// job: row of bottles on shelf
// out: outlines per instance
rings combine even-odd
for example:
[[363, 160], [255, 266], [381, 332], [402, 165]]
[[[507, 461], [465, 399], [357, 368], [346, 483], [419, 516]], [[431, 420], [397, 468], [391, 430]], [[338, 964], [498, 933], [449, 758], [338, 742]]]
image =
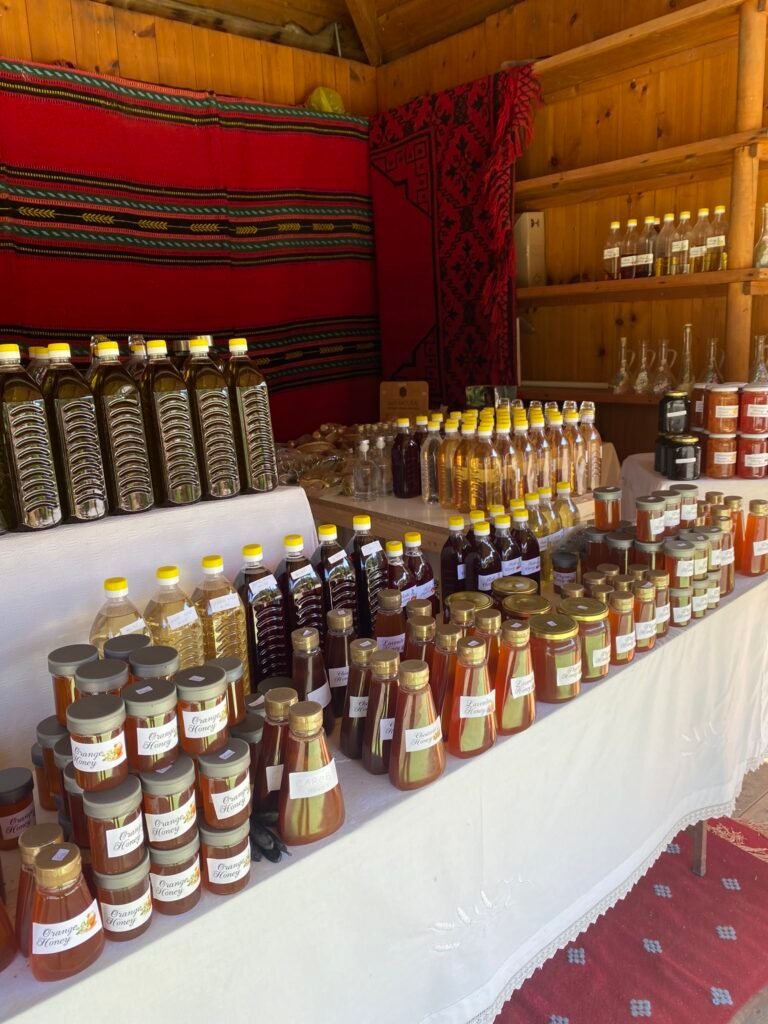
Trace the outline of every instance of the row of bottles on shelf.
[[69, 344], [54, 343], [22, 368], [19, 347], [13, 343], [0, 346], [0, 527], [41, 530], [64, 521], [83, 522], [114, 514], [140, 512], [159, 504], [173, 506], [275, 489], [278, 482], [276, 456], [266, 382], [248, 354], [246, 339], [231, 339], [225, 370], [210, 358], [208, 338], [190, 339], [188, 356], [180, 369], [169, 359], [165, 340], [150, 340], [145, 345], [146, 359], [140, 357], [135, 343], [130, 361], [121, 363], [118, 343], [104, 339], [95, 345], [94, 360], [84, 377], [72, 363]]
[[728, 226], [725, 216], [726, 206], [716, 206], [714, 216], [710, 221], [710, 210], [704, 207], [699, 209], [697, 222], [692, 225], [690, 211], [682, 211], [676, 225], [674, 213], [665, 213], [662, 226], [657, 216], [644, 217], [644, 229], [639, 233], [637, 219], [629, 218], [623, 235], [620, 221], [613, 221], [610, 226], [610, 232], [603, 248], [603, 262], [605, 278], [609, 280], [645, 278], [722, 270], [727, 269], [727, 242]]

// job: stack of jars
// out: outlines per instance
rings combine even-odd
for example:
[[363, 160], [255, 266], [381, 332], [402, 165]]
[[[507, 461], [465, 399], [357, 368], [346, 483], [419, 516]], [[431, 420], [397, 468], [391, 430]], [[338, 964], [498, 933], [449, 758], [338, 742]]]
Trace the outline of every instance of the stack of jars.
[[[764, 479], [768, 473], [768, 384], [713, 383], [707, 385], [698, 383], [694, 389], [692, 427], [702, 449], [702, 467], [706, 476], [720, 480], [735, 478], [752, 479]], [[669, 471], [667, 475], [674, 479], [685, 479]]]

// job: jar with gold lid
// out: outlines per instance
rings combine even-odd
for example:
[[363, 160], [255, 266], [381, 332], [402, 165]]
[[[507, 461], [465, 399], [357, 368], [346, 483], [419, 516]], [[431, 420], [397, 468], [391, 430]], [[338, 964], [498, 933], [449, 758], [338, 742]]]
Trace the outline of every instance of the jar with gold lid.
[[666, 541], [664, 546], [665, 560], [664, 570], [668, 573], [671, 587], [678, 589], [689, 587], [693, 579], [696, 549], [693, 544], [684, 539], [675, 538]]
[[665, 636], [668, 632], [671, 613], [669, 595], [669, 575], [664, 569], [649, 570], [648, 578], [655, 588], [655, 615], [657, 636]]
[[648, 577], [648, 567], [644, 564], [639, 564], [631, 563], [628, 568], [628, 574], [632, 579], [633, 583], [644, 582]]
[[466, 636], [470, 634], [474, 624], [475, 606], [471, 601], [463, 600], [453, 600], [450, 605], [450, 622], [460, 627], [462, 631], [462, 635]]
[[501, 609], [503, 601], [506, 597], [526, 594], [530, 595], [538, 593], [538, 588], [535, 581], [530, 577], [515, 576], [501, 577], [493, 581], [491, 589], [491, 595], [494, 606]]
[[196, 828], [193, 836], [184, 846], [168, 850], [150, 847], [149, 852], [151, 865], [150, 878], [154, 909], [159, 913], [173, 916], [182, 914], [193, 908], [199, 901], [201, 893], [200, 838]]
[[687, 626], [691, 619], [692, 615], [692, 586], [686, 587], [670, 587], [671, 622], [672, 626], [681, 628]]
[[400, 667], [398, 693], [389, 769], [390, 782], [399, 789], [406, 790], [420, 788], [436, 780], [444, 771], [445, 757], [443, 741], [443, 726], [435, 708], [429, 684], [429, 673], [425, 662], [412, 660], [403, 663]]
[[621, 573], [626, 574], [631, 558], [634, 540], [633, 536], [623, 531], [615, 531], [606, 535], [606, 543], [610, 562], [618, 565]]
[[[619, 575], [621, 571], [619, 566], [614, 563], [606, 562], [598, 565], [595, 571], [598, 575], [602, 575], [603, 579], [597, 582], [609, 582]], [[594, 581], [594, 576], [590, 574], [590, 581]]]
[[611, 638], [611, 665], [623, 665], [633, 661], [636, 645], [634, 614], [634, 594], [614, 591], [609, 597], [608, 601], [609, 619]]
[[151, 923], [153, 904], [149, 877], [150, 871], [150, 855], [145, 851], [139, 864], [130, 870], [120, 874], [107, 875], [94, 871], [94, 880], [106, 938], [115, 941], [127, 941], [138, 937], [148, 929]]
[[745, 531], [741, 569], [742, 574], [746, 576], [759, 576], [768, 572], [768, 501], [759, 499], [749, 501], [749, 512]]
[[528, 621], [534, 615], [547, 613], [551, 608], [551, 603], [545, 596], [538, 595], [524, 595], [505, 598], [502, 611], [505, 618], [515, 619], [519, 621]]
[[588, 598], [573, 598], [561, 600], [558, 611], [574, 620], [578, 625], [581, 648], [582, 682], [587, 683], [593, 682], [606, 676], [609, 669], [611, 648], [607, 606], [604, 602]]
[[52, 680], [56, 718], [62, 727], [66, 727], [66, 709], [76, 699], [75, 690], [75, 674], [81, 666], [98, 660], [98, 650], [92, 644], [74, 644], [54, 649], [48, 656], [48, 667]]
[[700, 475], [703, 454], [699, 439], [695, 434], [668, 435], [666, 447], [666, 461], [665, 474], [671, 481], [689, 481], [697, 479]]
[[655, 586], [651, 581], [642, 581], [633, 583], [632, 590], [634, 597], [634, 609], [636, 650], [642, 652], [651, 650], [655, 645], [657, 636], [656, 619]]
[[193, 760], [183, 754], [175, 763], [141, 774], [142, 798], [148, 841], [155, 849], [168, 850], [180, 848], [189, 842], [196, 827], [196, 811], [195, 770]]
[[128, 772], [124, 726], [126, 715], [124, 703], [121, 698], [110, 695], [82, 697], [67, 708], [67, 721], [72, 743], [73, 762], [76, 780], [85, 792], [112, 788], [126, 779]]
[[126, 686], [122, 695], [126, 710], [125, 734], [129, 767], [135, 771], [146, 772], [174, 762], [179, 754], [179, 744], [177, 714], [177, 693], [174, 683], [161, 679], [145, 679]]
[[665, 522], [664, 537], [674, 536], [677, 532], [680, 526], [680, 515], [682, 503], [682, 495], [670, 490], [653, 492], [654, 496], [663, 500], [665, 504]]
[[463, 601], [471, 603], [477, 611], [492, 607], [493, 601], [490, 593], [478, 591], [466, 590], [460, 593]]
[[592, 596], [592, 591], [595, 586], [606, 584], [607, 580], [605, 573], [597, 569], [587, 572], [582, 575], [582, 582], [584, 585], [588, 596]]
[[[334, 760], [329, 751], [323, 727], [323, 707], [314, 701], [300, 701], [289, 709], [289, 730], [285, 750], [285, 765], [281, 785], [278, 815], [278, 828], [283, 841], [290, 845], [303, 845], [326, 837], [340, 828], [344, 821], [345, 814], [344, 803]], [[398, 652], [380, 651], [376, 653], [395, 654]]]
[[578, 636], [579, 629], [577, 623], [567, 615], [551, 612], [535, 615], [530, 620], [532, 657], [537, 699], [547, 703], [559, 703], [575, 698], [580, 692], [582, 673], [581, 646]]
[[575, 598], [584, 597], [586, 594], [586, 590], [583, 583], [572, 583], [562, 585], [560, 593], [562, 598]]
[[246, 887], [250, 878], [251, 856], [249, 833], [249, 822], [247, 821], [237, 826], [223, 830], [200, 826], [203, 885], [211, 892], [217, 895], [229, 895], [240, 891]]
[[246, 742], [231, 737], [226, 745], [218, 750], [201, 755], [197, 761], [203, 816], [209, 828], [232, 829], [247, 821], [251, 811], [250, 760], [250, 748]]
[[530, 627], [527, 621], [509, 619], [502, 623], [500, 651], [495, 681], [491, 681], [495, 688], [497, 728], [500, 735], [510, 735], [527, 729], [535, 721], [535, 689], [533, 668], [530, 647]]
[[593, 585], [587, 595], [593, 599], [603, 602], [607, 605], [609, 595], [614, 592], [615, 588], [611, 583], [605, 583], [603, 584], [597, 584]]
[[720, 585], [721, 571], [718, 569], [708, 573], [707, 588], [707, 606], [708, 610], [713, 610], [718, 607], [720, 600]]
[[19, 838], [18, 847], [21, 861], [16, 898], [14, 930], [18, 947], [23, 956], [29, 957], [31, 950], [32, 926], [32, 910], [36, 888], [34, 865], [38, 853], [47, 846], [64, 843], [64, 836], [61, 826], [57, 824], [33, 824], [25, 829]]
[[631, 592], [634, 581], [635, 582], [631, 574], [627, 573], [622, 573], [617, 575], [611, 580], [607, 580], [613, 587], [615, 591], [626, 593]]

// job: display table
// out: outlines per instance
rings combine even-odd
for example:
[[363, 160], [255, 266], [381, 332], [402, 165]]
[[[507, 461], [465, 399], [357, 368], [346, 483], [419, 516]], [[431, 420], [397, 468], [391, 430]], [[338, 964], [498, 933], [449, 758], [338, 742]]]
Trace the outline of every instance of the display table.
[[505, 1000], [533, 971], [627, 893], [681, 828], [731, 811], [746, 771], [757, 767], [768, 745], [768, 650], [764, 625], [768, 580], [740, 582], [717, 611], [664, 639], [657, 648], [560, 707], [538, 705], [538, 720], [526, 733], [502, 739], [482, 757], [462, 762], [448, 756], [445, 776], [425, 789], [406, 795], [336, 754], [348, 814], [344, 828], [324, 842], [299, 849], [281, 865], [254, 864], [249, 889], [233, 897], [204, 896], [199, 907], [181, 919], [156, 916], [147, 934], [132, 943], [108, 944], [103, 958], [85, 974], [59, 985], [37, 985], [20, 957], [1, 977], [3, 1020], [27, 1024], [74, 1020], [92, 1005], [113, 1024], [133, 1024], [138, 1019], [199, 1021], [222, 1012], [227, 1019], [346, 1024], [459, 1024], [491, 1021]]
[[0, 541], [0, 767], [29, 764], [36, 723], [53, 712], [52, 688], [47, 666], [47, 653], [60, 645], [87, 641], [91, 624], [103, 600], [102, 584], [105, 577], [122, 574], [128, 578], [131, 598], [142, 611], [156, 588], [155, 569], [162, 564], [177, 564], [181, 572], [181, 585], [190, 596], [202, 573], [199, 562], [204, 554], [219, 553], [224, 557], [226, 574], [233, 579], [242, 564], [241, 547], [246, 543], [261, 543], [266, 564], [274, 568], [283, 555], [283, 536], [290, 532], [302, 533], [311, 554], [317, 542], [313, 519], [303, 489], [285, 486], [265, 495], [250, 495], [174, 509], [158, 509], [132, 516], [112, 517], [93, 523], [61, 526], [45, 532], [3, 535]]
[[[653, 470], [654, 456], [651, 452], [629, 456], [621, 466], [622, 514], [624, 519], [635, 520], [635, 504], [637, 497], [647, 495], [656, 490], [666, 489], [674, 483]], [[752, 480], [737, 478], [726, 480], [719, 480], [704, 476], [695, 481], [702, 499], [708, 490], [723, 492], [727, 495], [739, 495], [745, 499], [745, 512], [749, 499], [768, 498], [768, 479]]]

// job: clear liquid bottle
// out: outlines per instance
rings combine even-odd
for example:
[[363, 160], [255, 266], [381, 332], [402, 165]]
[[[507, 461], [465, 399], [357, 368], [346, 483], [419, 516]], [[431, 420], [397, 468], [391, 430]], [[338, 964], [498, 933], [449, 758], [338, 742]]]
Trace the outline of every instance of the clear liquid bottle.
[[494, 581], [502, 576], [501, 559], [490, 538], [490, 524], [484, 521], [476, 524], [474, 529], [475, 535], [475, 542], [467, 557], [466, 566], [467, 589], [490, 593]]
[[534, 410], [531, 414], [531, 429], [530, 434], [532, 446], [536, 454], [537, 471], [538, 475], [536, 484], [533, 490], [537, 490], [539, 486], [551, 486], [553, 470], [552, 450], [545, 433], [545, 424], [543, 414]]
[[228, 390], [237, 451], [239, 481], [243, 493], [261, 493], [273, 490], [278, 486], [277, 460], [267, 384], [264, 377], [248, 354], [248, 344], [246, 338], [234, 338], [229, 341], [229, 357], [225, 373]]
[[726, 220], [726, 209], [724, 205], [715, 206], [714, 217], [710, 226], [711, 232], [706, 242], [706, 251], [704, 259], [704, 271], [710, 271], [728, 270], [727, 248], [728, 224]]
[[129, 599], [129, 590], [127, 578], [122, 577], [110, 577], [104, 581], [104, 601], [95, 618], [89, 634], [89, 642], [98, 649], [101, 658], [105, 642], [113, 637], [131, 634], [140, 634], [152, 638], [151, 630], [136, 606]]
[[335, 609], [348, 609], [352, 613], [355, 633], [358, 629], [357, 592], [356, 570], [353, 561], [338, 541], [337, 527], [331, 523], [318, 526], [318, 537], [320, 542], [315, 561], [316, 567], [322, 581], [324, 606], [326, 612]]
[[655, 228], [655, 216], [646, 216], [644, 220], [644, 229], [638, 239], [635, 258], [635, 278], [647, 278], [653, 276], [655, 259], [657, 236]]
[[692, 241], [693, 228], [691, 224], [691, 212], [686, 210], [681, 212], [679, 221], [672, 239], [670, 270], [671, 275], [678, 275], [690, 273], [690, 252]]
[[414, 597], [421, 600], [430, 600], [432, 604], [432, 614], [436, 616], [439, 614], [439, 600], [436, 592], [434, 574], [431, 565], [424, 555], [422, 549], [422, 538], [420, 533], [416, 531], [407, 531], [404, 535], [404, 565], [413, 575], [415, 582], [416, 589]]
[[464, 421], [461, 431], [461, 439], [455, 451], [453, 466], [453, 506], [461, 512], [468, 512], [472, 506], [470, 495], [470, 462], [475, 442], [476, 428], [473, 421], [469, 419]]
[[154, 505], [154, 489], [140, 391], [137, 383], [120, 364], [118, 344], [114, 342], [100, 342], [97, 346], [98, 361], [89, 382], [95, 398], [104, 466], [107, 480], [109, 507], [112, 513], [131, 513], [147, 510]]
[[151, 632], [153, 644], [172, 647], [178, 652], [181, 670], [201, 665], [206, 660], [202, 621], [195, 606], [179, 584], [179, 570], [177, 566], [168, 565], [157, 568], [156, 575], [158, 589], [145, 608], [144, 619]]
[[571, 486], [567, 483], [558, 483], [556, 489], [556, 496], [553, 505], [554, 510], [560, 522], [563, 534], [565, 540], [575, 527], [580, 524], [580, 515], [577, 507], [571, 498]]
[[365, 439], [360, 442], [357, 454], [352, 465], [352, 481], [353, 495], [356, 500], [369, 502], [378, 496], [377, 483], [377, 469], [369, 454], [369, 441]]
[[352, 560], [356, 573], [357, 587], [358, 631], [361, 636], [371, 636], [378, 608], [378, 593], [387, 586], [387, 562], [381, 543], [372, 533], [370, 516], [366, 515], [353, 516], [353, 537], [351, 549]]
[[495, 693], [489, 676], [486, 640], [478, 635], [459, 640], [454, 684], [452, 688], [446, 749], [455, 757], [466, 758], [481, 754], [492, 746], [496, 739]]
[[391, 454], [387, 449], [386, 440], [383, 436], [379, 436], [376, 441], [375, 451], [370, 455], [374, 465], [375, 479], [375, 489], [377, 497], [384, 497], [393, 494], [392, 463]]
[[604, 276], [606, 280], [617, 280], [620, 276], [621, 239], [620, 232], [621, 225], [619, 221], [613, 221], [610, 225], [610, 233], [603, 246], [603, 262]]
[[511, 516], [502, 514], [496, 517], [493, 544], [500, 558], [502, 576], [519, 575], [521, 567], [521, 555], [519, 547], [511, 534]]
[[189, 397], [186, 385], [181, 375], [168, 357], [166, 342], [161, 339], [153, 339], [146, 342], [147, 364], [141, 386], [146, 426], [152, 441], [151, 452], [155, 490], [158, 502], [170, 506], [190, 504], [200, 500], [202, 492]]
[[328, 734], [333, 730], [335, 717], [329, 680], [321, 647], [320, 635], [316, 629], [304, 627], [291, 632], [292, 664], [291, 672], [292, 682], [301, 701], [314, 701], [323, 709], [323, 726]]
[[439, 500], [438, 485], [438, 456], [442, 443], [440, 435], [440, 423], [436, 421], [430, 421], [427, 427], [427, 436], [421, 446], [420, 456], [421, 466], [421, 490], [422, 500], [428, 504], [437, 504]]
[[314, 701], [302, 701], [290, 708], [289, 715], [289, 731], [286, 742], [284, 771], [279, 800], [278, 829], [283, 840], [289, 845], [301, 845], [321, 839], [338, 830], [344, 822], [345, 815], [344, 802], [333, 759], [329, 751], [323, 727], [323, 717]]
[[724, 353], [719, 352], [719, 340], [715, 337], [710, 337], [707, 342], [707, 352], [706, 361], [703, 373], [700, 377], [700, 381], [707, 384], [723, 383], [722, 368], [724, 357]]
[[448, 521], [449, 535], [441, 551], [440, 562], [440, 578], [441, 582], [443, 606], [450, 595], [466, 589], [466, 560], [470, 551], [470, 547], [463, 532], [465, 524], [462, 516], [451, 516]]
[[207, 499], [227, 498], [239, 493], [241, 489], [234, 428], [227, 384], [223, 373], [210, 358], [208, 341], [203, 338], [192, 338], [189, 343], [189, 356], [184, 369], [184, 379], [190, 396], [195, 439], [199, 463], [203, 497]]
[[410, 421], [406, 418], [398, 418], [396, 422], [397, 426], [397, 434], [392, 449], [392, 465], [393, 493], [395, 497], [406, 499], [420, 496], [421, 491], [420, 450], [419, 441], [410, 433]]
[[633, 218], [627, 221], [627, 229], [621, 243], [620, 264], [620, 275], [621, 279], [633, 279], [636, 275], [636, 257], [638, 249], [639, 237], [637, 231], [637, 220]]
[[284, 597], [275, 576], [263, 563], [263, 550], [261, 544], [250, 544], [243, 547], [242, 552], [244, 563], [234, 583], [246, 610], [251, 687], [255, 687], [261, 680], [273, 676], [287, 676], [289, 671], [288, 653], [286, 645], [286, 622]]
[[128, 342], [131, 355], [126, 359], [125, 368], [130, 375], [140, 384], [147, 367], [147, 351], [144, 337], [141, 335], [133, 334], [128, 336]]
[[172, 338], [169, 342], [170, 359], [176, 369], [183, 375], [186, 364], [189, 358], [189, 338]]
[[[768, 340], [766, 335], [753, 335], [752, 353], [750, 361], [749, 383], [756, 384], [768, 384], [768, 363], [766, 360], [766, 345]], [[682, 390], [682, 382], [680, 386]]]
[[695, 384], [695, 379], [693, 365], [693, 328], [692, 324], [686, 324], [683, 328], [682, 350], [681, 359], [680, 374], [677, 386], [679, 390], [684, 391], [690, 396], [692, 394]]
[[304, 543], [302, 535], [287, 535], [284, 539], [284, 558], [279, 567], [276, 575], [285, 600], [287, 631], [291, 633], [298, 628], [316, 628], [323, 640], [326, 626], [322, 579], [304, 552]]
[[627, 337], [620, 337], [619, 342], [619, 348], [616, 371], [611, 380], [613, 394], [627, 394], [633, 389], [634, 379], [631, 370], [635, 360], [635, 353], [630, 350]]
[[550, 538], [549, 526], [540, 506], [538, 492], [526, 494], [525, 503], [529, 516], [529, 528], [536, 538], [539, 545], [541, 582], [552, 582], [552, 562], [549, 542]]
[[71, 362], [69, 344], [53, 342], [48, 349], [50, 365], [41, 384], [53, 446], [54, 461], [59, 482], [63, 517], [69, 521], [82, 522], [103, 518], [108, 512], [106, 486], [99, 436], [95, 402], [90, 388]]
[[449, 509], [454, 509], [454, 459], [456, 450], [460, 442], [458, 431], [458, 420], [448, 419], [445, 426], [445, 435], [441, 443], [438, 453], [438, 499], [442, 508]]
[[515, 498], [522, 498], [525, 492], [538, 487], [538, 457], [530, 438], [527, 419], [525, 411], [521, 409], [515, 409], [514, 416], [514, 432], [513, 443], [518, 455], [522, 475], [520, 492]]
[[[587, 490], [591, 491], [600, 486], [602, 478], [602, 438], [595, 425], [595, 413], [594, 408], [582, 408], [580, 415], [580, 431], [585, 443], [587, 480]], [[580, 493], [577, 489], [573, 489], [576, 494]]]
[[403, 608], [405, 608], [410, 600], [417, 597], [416, 586], [416, 579], [414, 575], [405, 563], [403, 544], [398, 541], [387, 541], [385, 547], [387, 566], [387, 587], [401, 592]]
[[521, 553], [521, 566], [520, 575], [533, 580], [539, 587], [541, 580], [541, 557], [538, 539], [532, 531], [529, 525], [529, 514], [527, 509], [515, 509], [512, 514], [513, 522], [513, 529], [512, 536], [517, 543]]
[[501, 502], [506, 508], [512, 500], [522, 495], [522, 464], [519, 453], [510, 436], [511, 423], [508, 411], [498, 414], [495, 445], [499, 456], [501, 476]]
[[712, 228], [709, 218], [709, 208], [699, 208], [698, 213], [698, 218], [691, 235], [689, 273], [703, 272], [706, 268], [706, 261], [708, 241], [712, 234]]
[[570, 482], [572, 478], [572, 471], [571, 456], [572, 452], [571, 445], [563, 430], [563, 416], [559, 413], [553, 413], [551, 417], [551, 425], [549, 437], [549, 442], [552, 453], [552, 477], [551, 484], [546, 486], [554, 486], [559, 481]]
[[586, 444], [583, 434], [579, 428], [578, 415], [575, 411], [569, 410], [564, 415], [565, 423], [563, 432], [568, 442], [570, 450], [571, 472], [570, 486], [573, 493], [584, 494], [588, 491], [587, 456]]
[[492, 426], [486, 425], [479, 428], [476, 440], [470, 454], [469, 474], [470, 478], [470, 507], [484, 509], [493, 504], [500, 504], [502, 499], [500, 459], [492, 441]]
[[665, 213], [663, 226], [656, 240], [654, 276], [667, 276], [671, 273], [672, 261], [672, 247], [676, 232], [674, 213]]
[[202, 558], [203, 577], [193, 592], [192, 599], [203, 627], [205, 660], [227, 656], [238, 658], [243, 666], [244, 693], [250, 693], [249, 661], [245, 608], [237, 590], [224, 575], [224, 563], [221, 555], [209, 555]]
[[12, 344], [0, 344], [0, 526], [29, 530], [47, 528], [61, 523], [62, 513], [53, 452], [43, 397], [38, 387], [21, 366], [19, 346]]

